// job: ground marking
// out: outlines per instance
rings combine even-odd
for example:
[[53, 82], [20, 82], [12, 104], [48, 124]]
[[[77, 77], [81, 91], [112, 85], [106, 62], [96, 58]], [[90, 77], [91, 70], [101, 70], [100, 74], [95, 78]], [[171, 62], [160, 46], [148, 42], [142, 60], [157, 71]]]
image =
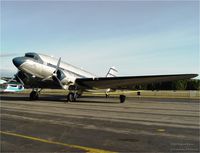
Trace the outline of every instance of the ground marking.
[[165, 132], [165, 129], [157, 129], [157, 131], [161, 132]]
[[88, 153], [115, 153], [115, 152], [104, 150], [92, 148], [81, 146], [70, 144], [68, 144], [60, 142], [53, 141], [40, 138], [29, 136], [24, 135], [15, 133], [8, 132], [2, 131], [0, 131], [1, 135], [2, 134], [13, 136], [22, 138], [32, 140], [41, 142], [46, 143], [58, 145], [64, 146], [76, 149], [80, 149], [86, 151]]

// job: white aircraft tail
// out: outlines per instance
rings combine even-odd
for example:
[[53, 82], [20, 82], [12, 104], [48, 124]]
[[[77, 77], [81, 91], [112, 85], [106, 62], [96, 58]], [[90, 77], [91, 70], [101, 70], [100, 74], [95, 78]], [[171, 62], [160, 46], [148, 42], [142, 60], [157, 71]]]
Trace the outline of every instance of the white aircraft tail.
[[118, 72], [115, 67], [111, 67], [108, 72], [107, 71], [106, 77], [116, 77], [118, 73]]

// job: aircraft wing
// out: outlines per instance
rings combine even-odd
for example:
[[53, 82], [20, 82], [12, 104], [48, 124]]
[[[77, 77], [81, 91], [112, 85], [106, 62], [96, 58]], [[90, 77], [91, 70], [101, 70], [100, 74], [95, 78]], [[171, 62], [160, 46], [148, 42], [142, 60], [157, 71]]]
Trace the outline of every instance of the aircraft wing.
[[78, 85], [88, 89], [105, 89], [109, 88], [114, 89], [127, 89], [132, 86], [135, 85], [145, 84], [162, 82], [179, 80], [188, 79], [198, 76], [197, 74], [178, 74], [176, 75], [159, 75], [141, 76], [134, 76], [116, 77], [108, 77], [90, 78], [78, 78], [75, 83]]

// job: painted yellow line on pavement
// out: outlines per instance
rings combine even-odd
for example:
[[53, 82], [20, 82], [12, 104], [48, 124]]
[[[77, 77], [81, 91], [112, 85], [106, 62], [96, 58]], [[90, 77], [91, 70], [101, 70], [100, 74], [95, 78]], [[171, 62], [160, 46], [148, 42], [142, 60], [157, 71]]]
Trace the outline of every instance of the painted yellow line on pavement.
[[165, 132], [165, 129], [157, 129], [158, 132]]
[[115, 153], [115, 152], [104, 150], [92, 148], [81, 146], [69, 144], [64, 143], [60, 142], [52, 141], [40, 138], [29, 136], [24, 135], [15, 133], [8, 132], [2, 131], [0, 131], [1, 135], [2, 134], [13, 136], [27, 139], [41, 142], [46, 143], [58, 145], [64, 146], [76, 149], [80, 149], [86, 151], [88, 153]]

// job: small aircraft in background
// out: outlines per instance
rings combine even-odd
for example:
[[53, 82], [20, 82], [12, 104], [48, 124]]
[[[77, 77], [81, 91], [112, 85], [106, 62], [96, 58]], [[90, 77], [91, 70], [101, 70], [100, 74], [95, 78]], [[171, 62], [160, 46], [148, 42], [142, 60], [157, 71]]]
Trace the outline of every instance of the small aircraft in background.
[[[57, 59], [53, 57], [47, 55], [30, 52], [25, 54], [25, 56], [13, 58], [13, 63], [19, 70], [15, 76], [16, 80], [22, 84], [26, 88], [32, 88], [32, 92], [30, 94], [30, 100], [37, 100], [39, 95], [40, 91], [45, 88], [56, 89], [64, 89], [69, 91], [67, 97], [67, 101], [73, 102], [79, 96], [84, 92], [88, 90], [95, 89], [105, 89], [105, 91], [131, 89], [132, 86], [140, 84], [156, 83], [157, 82], [172, 81], [176, 80], [189, 79], [197, 76], [197, 74], [186, 74], [164, 75], [137, 76], [116, 76], [117, 69], [111, 67], [105, 77], [99, 77], [89, 72], [77, 67], [67, 63], [61, 61], [61, 58]], [[119, 98], [121, 103], [125, 102], [126, 96], [124, 95], [120, 95]]]
[[19, 92], [24, 90], [24, 88], [22, 84], [16, 81], [15, 82], [12, 78], [12, 81], [7, 81], [3, 79], [0, 79], [0, 91], [1, 93], [8, 92]]

